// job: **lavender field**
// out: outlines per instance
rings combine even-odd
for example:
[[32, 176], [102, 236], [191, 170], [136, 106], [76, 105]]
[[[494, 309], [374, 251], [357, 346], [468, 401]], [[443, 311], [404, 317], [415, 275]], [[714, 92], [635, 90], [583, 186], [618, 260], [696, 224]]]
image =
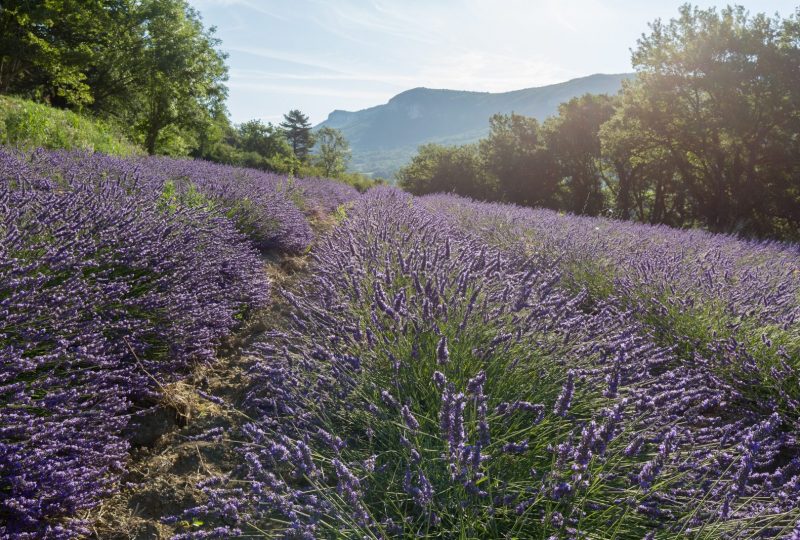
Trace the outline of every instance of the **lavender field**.
[[[800, 248], [795, 244], [746, 241], [723, 235], [568, 215], [443, 195], [415, 196], [383, 186], [362, 194], [338, 181], [299, 179], [196, 161], [4, 149], [0, 159], [0, 539], [143, 538], [660, 538], [800, 538]], [[167, 405], [177, 382], [204, 407], [165, 428], [156, 441], [141, 442], [144, 418]], [[154, 458], [179, 455], [178, 449], [201, 457], [191, 469], [176, 457], [162, 467]], [[159, 483], [167, 480], [191, 485], [177, 497]]]

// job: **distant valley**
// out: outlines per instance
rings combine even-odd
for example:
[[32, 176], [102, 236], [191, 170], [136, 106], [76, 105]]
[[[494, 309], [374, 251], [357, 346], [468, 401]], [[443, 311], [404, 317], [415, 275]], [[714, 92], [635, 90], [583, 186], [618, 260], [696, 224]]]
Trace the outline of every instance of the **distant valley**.
[[557, 112], [559, 104], [586, 93], [618, 93], [624, 80], [632, 78], [634, 74], [595, 74], [562, 83], [501, 93], [496, 93], [420, 88], [415, 88], [401, 93], [390, 99], [388, 103], [355, 112], [335, 110], [317, 128], [327, 126], [341, 130], [351, 144], [353, 156], [350, 169], [376, 177], [393, 178], [396, 171], [411, 159], [421, 144], [433, 142], [448, 145], [474, 142], [488, 134], [489, 120], [493, 114], [514, 112], [542, 120]]

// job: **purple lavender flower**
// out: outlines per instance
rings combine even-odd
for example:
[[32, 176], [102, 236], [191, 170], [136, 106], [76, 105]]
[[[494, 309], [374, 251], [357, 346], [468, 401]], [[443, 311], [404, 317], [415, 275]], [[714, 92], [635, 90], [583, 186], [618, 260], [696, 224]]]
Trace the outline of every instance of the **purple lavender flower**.
[[386, 390], [381, 390], [381, 398], [384, 403], [388, 406], [392, 408], [398, 408], [401, 406], [394, 397]]
[[410, 430], [414, 431], [418, 430], [420, 426], [418, 421], [416, 419], [407, 405], [403, 405], [401, 409], [401, 413], [404, 421], [406, 425]]
[[442, 336], [439, 341], [437, 347], [437, 363], [440, 365], [446, 365], [449, 361], [449, 351], [446, 336]]
[[184, 377], [195, 364], [214, 361], [218, 343], [237, 326], [242, 315], [265, 304], [271, 288], [258, 255], [237, 225], [213, 204], [193, 206], [179, 197], [167, 200], [167, 182], [174, 179], [163, 169], [204, 168], [204, 164], [171, 160], [143, 162], [82, 153], [38, 151], [12, 156], [0, 149], [0, 355], [0, 516], [0, 537], [74, 537], [86, 529], [76, 515], [84, 515], [114, 490], [125, 469], [130, 437], [136, 442], [138, 418], [130, 413], [158, 397], [160, 386]]
[[573, 370], [569, 370], [567, 374], [567, 380], [563, 386], [561, 391], [554, 405], [553, 412], [559, 416], [565, 416], [571, 404], [574, 391], [574, 377], [575, 375]]

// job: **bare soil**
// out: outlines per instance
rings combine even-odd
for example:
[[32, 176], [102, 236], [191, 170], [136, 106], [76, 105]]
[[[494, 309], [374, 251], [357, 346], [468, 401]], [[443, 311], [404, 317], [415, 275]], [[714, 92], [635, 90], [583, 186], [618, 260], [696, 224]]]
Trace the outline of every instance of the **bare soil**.
[[[140, 414], [131, 425], [131, 457], [119, 491], [85, 516], [93, 525], [91, 538], [107, 540], [138, 540], [167, 539], [180, 532], [186, 532], [191, 525], [180, 521], [176, 524], [164, 524], [164, 518], [181, 515], [184, 510], [203, 504], [206, 498], [197, 486], [200, 481], [232, 472], [237, 467], [235, 443], [225, 438], [218, 441], [195, 440], [213, 428], [223, 428], [228, 432], [234, 432], [248, 420], [239, 410], [248, 385], [247, 371], [252, 361], [246, 354], [247, 349], [264, 331], [280, 328], [286, 319], [287, 308], [278, 291], [290, 287], [306, 274], [307, 257], [267, 256], [265, 260], [265, 270], [270, 277], [272, 294], [266, 308], [250, 317], [246, 325], [219, 347], [218, 360], [212, 365], [197, 366], [191, 375], [176, 383], [161, 385], [161, 401]], [[218, 399], [224, 400], [224, 404], [214, 403]], [[213, 401], [204, 396], [214, 396]]]

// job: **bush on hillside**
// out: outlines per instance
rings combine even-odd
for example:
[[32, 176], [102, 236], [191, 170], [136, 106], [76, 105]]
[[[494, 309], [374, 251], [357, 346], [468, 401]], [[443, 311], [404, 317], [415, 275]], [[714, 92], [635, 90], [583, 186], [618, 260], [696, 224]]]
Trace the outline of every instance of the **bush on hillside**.
[[80, 150], [122, 156], [129, 156], [143, 153], [142, 149], [129, 141], [114, 127], [102, 121], [87, 118], [70, 111], [62, 110], [18, 98], [0, 95], [0, 144], [29, 149], [38, 148]]

